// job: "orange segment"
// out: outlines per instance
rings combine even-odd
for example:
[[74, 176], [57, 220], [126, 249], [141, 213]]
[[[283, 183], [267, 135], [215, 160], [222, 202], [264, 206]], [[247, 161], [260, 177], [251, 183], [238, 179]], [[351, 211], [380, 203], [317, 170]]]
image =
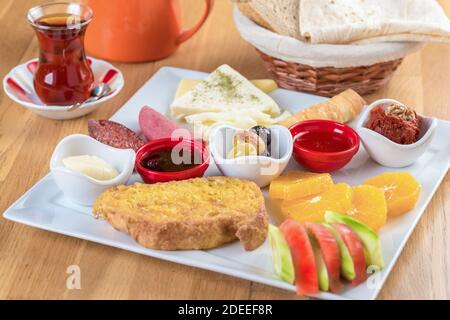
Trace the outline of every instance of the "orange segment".
[[347, 214], [360, 221], [376, 231], [385, 225], [387, 217], [387, 206], [384, 193], [382, 189], [369, 185], [360, 185], [353, 188], [353, 207]]
[[326, 191], [318, 195], [316, 195], [306, 199], [302, 199], [279, 201], [277, 206], [280, 214], [286, 219], [288, 217], [296, 220], [300, 222], [320, 222], [324, 221], [324, 215], [327, 210], [339, 212], [348, 212], [352, 207], [352, 189], [348, 184], [342, 183], [334, 185]]
[[410, 174], [406, 172], [388, 172], [366, 180], [364, 184], [372, 185], [380, 188], [384, 190], [388, 211], [388, 216], [392, 217], [401, 215], [413, 209], [417, 202], [420, 194], [421, 186], [419, 182]]
[[289, 200], [308, 197], [321, 193], [330, 188], [333, 184], [333, 182], [330, 174], [325, 173], [321, 174], [299, 171], [290, 171], [274, 180], [271, 183], [269, 193], [271, 199], [276, 199]]

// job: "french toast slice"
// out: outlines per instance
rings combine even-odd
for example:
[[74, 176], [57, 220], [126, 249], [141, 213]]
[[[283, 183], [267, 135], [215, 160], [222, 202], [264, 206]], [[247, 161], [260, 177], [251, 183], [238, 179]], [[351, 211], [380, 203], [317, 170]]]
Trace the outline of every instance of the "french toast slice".
[[139, 243], [148, 248], [164, 250], [201, 249], [214, 248], [233, 241], [239, 239], [246, 250], [253, 250], [260, 246], [265, 240], [268, 227], [268, 220], [262, 193], [258, 186], [250, 181], [227, 177], [214, 177], [196, 178], [187, 180], [153, 184], [146, 184], [136, 183], [131, 186], [117, 186], [106, 191], [97, 198], [93, 208], [93, 214], [97, 217], [102, 217], [115, 228], [128, 233]]

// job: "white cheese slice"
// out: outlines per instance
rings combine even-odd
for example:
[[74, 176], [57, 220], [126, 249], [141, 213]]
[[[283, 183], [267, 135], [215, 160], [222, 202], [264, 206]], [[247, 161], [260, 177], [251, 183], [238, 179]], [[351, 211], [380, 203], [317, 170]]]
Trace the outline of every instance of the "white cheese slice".
[[256, 110], [274, 116], [280, 115], [280, 108], [272, 98], [259, 89], [239, 73], [227, 65], [222, 65], [208, 76], [208, 77], [197, 84], [190, 90], [180, 97], [175, 100], [170, 107], [172, 115], [178, 118], [182, 118], [187, 116], [205, 112], [224, 112], [245, 109]]
[[[192, 79], [182, 79], [179, 83], [177, 90], [175, 94], [175, 99], [177, 99], [189, 91], [202, 80]], [[254, 80], [249, 81], [259, 89], [265, 93], [269, 93], [277, 89], [278, 87], [275, 81], [271, 79], [258, 79]]]

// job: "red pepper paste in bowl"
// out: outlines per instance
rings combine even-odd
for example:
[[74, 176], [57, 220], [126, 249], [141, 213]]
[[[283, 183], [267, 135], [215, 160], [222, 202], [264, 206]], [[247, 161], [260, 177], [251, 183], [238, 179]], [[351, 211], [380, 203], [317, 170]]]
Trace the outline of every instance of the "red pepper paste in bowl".
[[420, 137], [420, 131], [421, 119], [414, 110], [403, 105], [392, 103], [390, 104], [380, 105], [371, 110], [368, 122], [365, 127], [378, 133], [384, 136], [390, 140], [396, 143], [405, 145], [414, 143], [418, 141]]

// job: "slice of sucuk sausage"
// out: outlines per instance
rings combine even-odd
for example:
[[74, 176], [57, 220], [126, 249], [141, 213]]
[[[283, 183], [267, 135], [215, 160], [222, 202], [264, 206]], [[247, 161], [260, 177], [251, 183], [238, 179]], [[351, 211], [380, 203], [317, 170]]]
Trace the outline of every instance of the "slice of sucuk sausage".
[[107, 120], [98, 120], [90, 119], [88, 122], [88, 127], [89, 135], [93, 138], [103, 143], [116, 148], [125, 149], [132, 149], [136, 151], [143, 145], [145, 144], [145, 141], [141, 138], [134, 132], [130, 129], [119, 123], [113, 121]]
[[181, 131], [177, 131], [176, 133], [179, 138], [180, 134], [181, 136], [190, 138], [191, 135], [188, 129], [184, 129], [181, 125], [172, 120], [148, 106], [144, 106], [140, 111], [139, 116], [139, 124], [142, 132], [145, 137], [150, 141], [154, 139], [167, 138], [171, 137], [175, 130], [182, 129], [186, 130], [185, 132]]

